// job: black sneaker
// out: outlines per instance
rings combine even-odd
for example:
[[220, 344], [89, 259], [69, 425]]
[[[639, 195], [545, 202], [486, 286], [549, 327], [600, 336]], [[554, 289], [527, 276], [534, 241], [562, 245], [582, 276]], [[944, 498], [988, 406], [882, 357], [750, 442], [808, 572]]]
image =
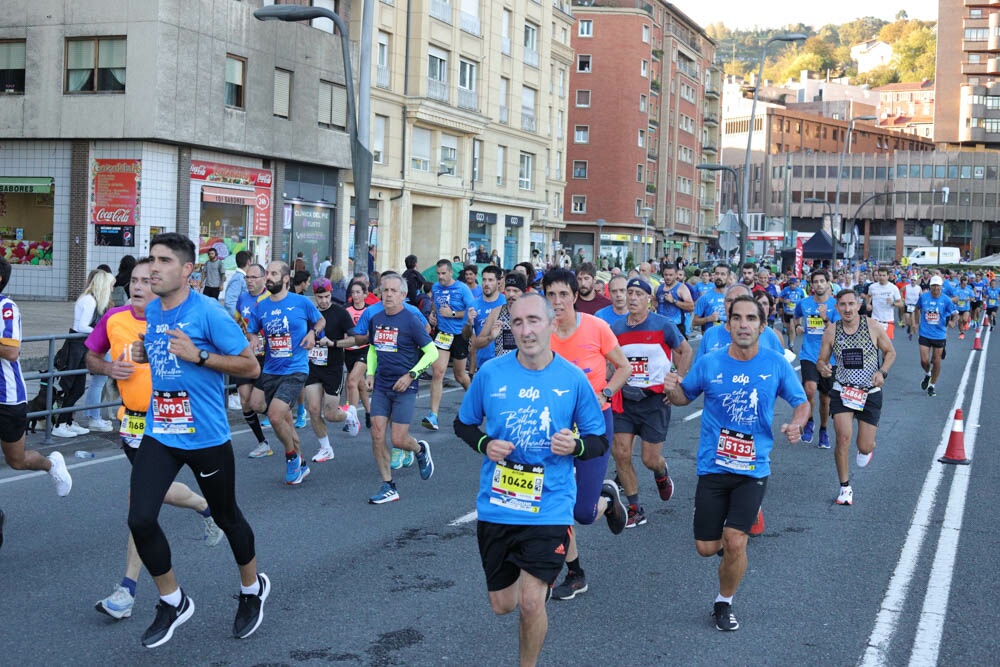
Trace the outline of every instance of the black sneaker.
[[927, 390], [927, 389], [929, 385], [931, 376], [929, 375], [925, 375], [922, 381], [920, 386], [921, 390]]
[[141, 641], [142, 645], [147, 648], [155, 648], [169, 641], [172, 637], [174, 630], [192, 617], [195, 607], [193, 600], [181, 591], [182, 599], [179, 606], [175, 607], [161, 600], [157, 603], [155, 620], [147, 629], [142, 636]]
[[585, 575], [576, 573], [569, 571], [564, 579], [562, 583], [552, 589], [552, 598], [559, 600], [570, 600], [574, 598], [579, 594], [587, 592], [588, 588]]
[[266, 574], [260, 573], [257, 578], [261, 589], [257, 595], [240, 593], [237, 597], [239, 601], [238, 608], [233, 627], [233, 633], [234, 637], [242, 639], [246, 638], [253, 634], [259, 626], [263, 619], [263, 607], [270, 591], [270, 581]]
[[739, 629], [739, 624], [733, 612], [731, 604], [726, 602], [715, 602], [712, 615], [717, 629], [721, 631], [735, 631]]
[[927, 388], [927, 395], [930, 397], [934, 397], [937, 395], [936, 392], [935, 387], [932, 385]]
[[365, 421], [366, 428], [370, 430], [372, 425], [371, 418], [371, 416], [366, 410]]
[[618, 535], [624, 530], [628, 517], [627, 509], [623, 502], [617, 485], [612, 480], [605, 480], [602, 489], [602, 495], [606, 496], [609, 500], [605, 515], [609, 529], [613, 534]]

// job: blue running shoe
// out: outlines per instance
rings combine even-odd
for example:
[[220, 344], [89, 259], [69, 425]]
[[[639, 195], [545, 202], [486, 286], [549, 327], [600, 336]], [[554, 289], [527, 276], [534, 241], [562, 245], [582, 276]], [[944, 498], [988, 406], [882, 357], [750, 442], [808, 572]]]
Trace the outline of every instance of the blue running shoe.
[[305, 428], [308, 422], [308, 416], [305, 407], [301, 404], [298, 409], [297, 417], [295, 421], [294, 425], [296, 429], [300, 429]]
[[297, 454], [295, 457], [286, 461], [286, 484], [294, 484], [299, 474], [299, 470], [302, 465], [301, 458]]
[[383, 504], [398, 501], [399, 497], [398, 491], [388, 482], [384, 482], [378, 492], [369, 498], [369, 504]]
[[415, 453], [407, 450], [403, 452], [402, 459], [402, 467], [412, 467], [415, 461], [416, 457]]
[[813, 439], [814, 429], [814, 422], [810, 419], [807, 423], [803, 430], [801, 441], [808, 443], [811, 443]]
[[271, 428], [271, 424], [267, 416], [259, 416], [259, 422], [262, 428]]
[[422, 425], [427, 429], [435, 431], [439, 430], [437, 414], [435, 413], [429, 413], [422, 421]]
[[307, 465], [302, 465], [298, 470], [293, 480], [287, 482], [288, 484], [293, 485], [297, 485], [301, 484], [304, 479], [309, 475], [311, 471]]
[[420, 475], [423, 480], [430, 479], [434, 471], [434, 466], [428, 442], [419, 439], [418, 442], [421, 446], [420, 452], [416, 454], [417, 461], [419, 466]]
[[404, 451], [400, 449], [394, 447], [392, 449], [390, 466], [392, 470], [400, 469], [403, 465]]
[[828, 434], [826, 429], [820, 429], [819, 434], [818, 448], [823, 449], [830, 449], [831, 445]]

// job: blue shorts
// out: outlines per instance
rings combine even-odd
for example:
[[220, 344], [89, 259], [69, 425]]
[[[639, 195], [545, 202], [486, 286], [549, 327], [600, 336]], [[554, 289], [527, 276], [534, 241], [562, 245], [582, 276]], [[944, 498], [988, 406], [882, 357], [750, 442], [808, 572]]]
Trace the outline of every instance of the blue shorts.
[[371, 413], [373, 417], [388, 417], [393, 424], [408, 424], [412, 421], [417, 391], [398, 392], [391, 390], [386, 391], [374, 388], [370, 397]]
[[576, 502], [574, 508], [574, 520], [583, 525], [589, 525], [595, 522], [598, 515], [598, 505], [606, 473], [611, 450], [610, 444], [613, 434], [613, 411], [609, 408], [602, 411], [604, 416], [606, 429], [605, 434], [608, 439], [608, 446], [603, 454], [599, 457], [587, 460], [575, 460], [577, 492]]

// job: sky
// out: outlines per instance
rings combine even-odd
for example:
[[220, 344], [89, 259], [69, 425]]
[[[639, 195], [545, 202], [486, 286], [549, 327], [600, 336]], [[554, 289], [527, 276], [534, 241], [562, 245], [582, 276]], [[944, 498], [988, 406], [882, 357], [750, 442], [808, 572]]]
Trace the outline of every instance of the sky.
[[829, 23], [842, 24], [864, 16], [874, 16], [891, 22], [899, 10], [905, 10], [911, 19], [937, 20], [938, 0], [846, 0], [824, 1], [780, 0], [711, 0], [673, 0], [673, 4], [703, 27], [721, 20], [729, 29], [770, 28], [799, 22], [818, 28]]

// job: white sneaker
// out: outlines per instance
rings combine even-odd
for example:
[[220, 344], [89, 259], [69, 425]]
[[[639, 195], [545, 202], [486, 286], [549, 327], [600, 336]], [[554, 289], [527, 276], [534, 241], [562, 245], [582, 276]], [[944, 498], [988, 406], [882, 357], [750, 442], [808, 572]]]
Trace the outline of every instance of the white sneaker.
[[48, 456], [51, 466], [49, 473], [56, 487], [57, 496], [64, 497], [70, 493], [72, 486], [72, 479], [67, 468], [62, 454], [58, 452], [53, 452]]
[[838, 505], [847, 506], [853, 505], [853, 492], [850, 486], [843, 487], [842, 485], [836, 502]]
[[74, 431], [78, 435], [85, 435], [90, 433], [90, 429], [89, 429], [74, 421], [67, 427]]
[[356, 406], [350, 405], [346, 412], [346, 430], [350, 436], [358, 436], [360, 429], [360, 422], [358, 418]]
[[72, 438], [77, 437], [78, 434], [67, 424], [59, 424], [53, 428], [51, 435], [62, 438]]
[[331, 447], [322, 447], [312, 458], [312, 462], [324, 462], [328, 461], [333, 460], [335, 456], [334, 452]]
[[90, 420], [89, 429], [90, 431], [105, 432], [109, 432], [113, 431], [113, 426], [112, 421], [101, 418], [95, 418]]
[[273, 451], [266, 440], [260, 444], [248, 454], [249, 458], [261, 458], [273, 455]]
[[242, 406], [239, 394], [230, 394], [228, 401], [228, 410], [237, 410], [242, 412]]
[[119, 585], [117, 586], [112, 594], [96, 603], [95, 607], [97, 611], [117, 619], [127, 618], [131, 616], [134, 604], [134, 598], [127, 589]]
[[870, 462], [873, 456], [873, 451], [867, 454], [863, 454], [859, 452], [857, 455], [856, 460], [858, 467], [863, 468], [867, 466]]
[[203, 541], [207, 547], [213, 547], [219, 544], [224, 535], [223, 531], [219, 528], [212, 517], [203, 517], [204, 527]]

